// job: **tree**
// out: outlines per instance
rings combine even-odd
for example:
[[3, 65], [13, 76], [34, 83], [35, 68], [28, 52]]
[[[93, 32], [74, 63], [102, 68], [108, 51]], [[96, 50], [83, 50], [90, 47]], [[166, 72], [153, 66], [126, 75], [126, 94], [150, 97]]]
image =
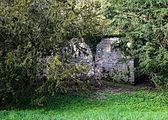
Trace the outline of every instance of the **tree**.
[[[53, 89], [47, 89], [53, 85], [60, 90], [62, 84], [57, 84], [59, 80], [63, 80], [63, 84], [69, 78], [72, 78], [72, 75], [66, 72], [62, 72], [59, 70], [68, 70], [71, 65], [71, 62], [64, 60], [60, 57], [61, 55], [61, 49], [67, 45], [71, 38], [79, 38], [79, 42], [83, 36], [93, 36], [104, 32], [106, 27], [108, 23], [104, 16], [105, 7], [103, 7], [103, 1], [93, 0], [82, 1], [70, 0], [66, 1], [58, 0], [27, 0], [25, 1], [15, 0], [13, 1], [1, 1], [0, 14], [0, 81], [0, 102], [2, 105], [9, 104], [14, 104], [18, 103], [25, 104], [25, 100], [29, 103], [33, 99], [39, 95], [36, 91], [38, 91], [45, 83], [45, 89], [42, 89], [41, 93], [49, 94], [54, 92], [60, 92]], [[53, 57], [52, 63], [55, 59], [58, 63], [60, 62], [63, 68], [61, 69], [56, 69], [52, 65], [47, 68], [57, 70], [59, 71], [53, 71], [57, 74], [61, 74], [62, 78], [53, 78], [53, 80], [50, 79], [52, 74], [47, 74], [50, 76], [45, 79], [39, 79], [39, 74], [47, 67], [45, 63], [49, 61], [42, 62], [47, 58], [52, 55]], [[77, 71], [77, 68], [73, 67], [72, 71]], [[62, 61], [67, 62], [62, 65]], [[59, 64], [53, 64], [54, 65], [59, 66]]]
[[[111, 29], [116, 30], [112, 32], [116, 32], [123, 35], [125, 35], [124, 36], [121, 43], [126, 47], [123, 47], [124, 51], [126, 51], [126, 53], [139, 60], [139, 67], [140, 71], [150, 76], [151, 80], [156, 84], [154, 85], [161, 85], [166, 86], [168, 83], [168, 49], [168, 27], [167, 29], [168, 23], [167, 25], [168, 19], [168, 8], [167, 10], [168, 1], [166, 0], [132, 0], [110, 0], [111, 2], [111, 6], [108, 11], [107, 15], [112, 21], [112, 25]], [[127, 47], [127, 43], [132, 43], [131, 49]]]

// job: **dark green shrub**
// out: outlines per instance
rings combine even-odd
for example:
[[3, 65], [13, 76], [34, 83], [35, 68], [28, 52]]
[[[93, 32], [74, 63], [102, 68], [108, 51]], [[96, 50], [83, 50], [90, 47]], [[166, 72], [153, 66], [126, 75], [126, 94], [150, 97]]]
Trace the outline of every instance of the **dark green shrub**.
[[[168, 19], [168, 8], [167, 10], [168, 1], [166, 0], [112, 0], [108, 0], [111, 1], [111, 6], [106, 16], [112, 20], [111, 30], [112, 29], [114, 34], [115, 33], [120, 34], [126, 36], [121, 39], [121, 43], [123, 47], [122, 48], [124, 52], [128, 55], [130, 55], [134, 58], [139, 59], [139, 71], [150, 76], [152, 81], [156, 84], [154, 85], [159, 85], [163, 86], [168, 84], [168, 29], [168, 23], [167, 25]], [[132, 42], [132, 45], [128, 48], [127, 44]]]
[[[72, 79], [71, 75], [79, 71], [74, 65], [73, 63], [67, 61], [60, 58], [61, 66], [54, 66], [55, 70], [53, 74], [46, 74], [49, 75], [41, 79], [39, 74], [43, 74], [43, 70], [47, 68], [47, 61], [46, 63], [45, 59], [52, 55], [53, 56], [57, 55], [61, 57], [61, 52], [62, 48], [69, 45], [69, 40], [72, 38], [81, 38], [84, 36], [93, 36], [102, 33], [108, 24], [103, 16], [104, 8], [102, 6], [102, 2], [89, 0], [81, 2], [74, 0], [65, 1], [55, 0], [51, 1], [39, 0], [15, 0], [13, 1], [1, 1], [0, 4], [0, 105], [9, 105], [24, 104], [29, 103], [36, 98], [58, 92], [57, 89], [64, 89], [69, 88], [62, 81], [70, 80]], [[51, 76], [56, 74], [60, 77], [52, 78]], [[63, 67], [62, 64], [63, 60], [65, 62]], [[60, 72], [59, 76], [57, 73]], [[52, 64], [52, 62], [48, 64]], [[58, 67], [61, 69], [56, 68]]]

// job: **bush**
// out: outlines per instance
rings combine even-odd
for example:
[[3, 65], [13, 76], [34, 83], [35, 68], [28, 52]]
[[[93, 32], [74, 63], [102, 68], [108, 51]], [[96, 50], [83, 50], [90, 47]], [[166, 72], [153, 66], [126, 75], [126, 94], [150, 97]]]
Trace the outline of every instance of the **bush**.
[[[45, 95], [52, 93], [56, 93], [57, 89], [67, 88], [62, 81], [70, 79], [72, 74], [78, 71], [73, 63], [65, 61], [65, 67], [62, 62], [63, 61], [61, 57], [59, 59], [54, 59], [47, 67], [48, 72], [46, 78], [42, 79], [39, 79], [41, 72], [43, 72], [46, 67], [46, 63], [39, 60], [44, 60], [50, 56], [62, 56], [61, 52], [62, 48], [69, 45], [69, 40], [72, 38], [81, 38], [84, 36], [91, 36], [96, 35], [103, 32], [107, 25], [107, 23], [103, 16], [104, 8], [101, 2], [96, 0], [94, 1], [88, 0], [81, 3], [81, 2], [75, 0], [63, 1], [58, 0], [54, 1], [36, 0], [28, 0], [24, 1], [17, 0], [13, 1], [1, 1], [0, 4], [0, 71], [0, 105], [9, 105], [24, 104], [29, 103], [35, 98], [41, 97], [41, 93]], [[55, 64], [56, 61], [61, 64]], [[39, 89], [45, 87], [40, 91]], [[55, 66], [51, 65], [54, 64]]]
[[[111, 29], [113, 30], [113, 33], [124, 35], [121, 40], [121, 43], [123, 51], [128, 55], [129, 55], [138, 60], [140, 72], [141, 72], [150, 76], [152, 81], [157, 85], [162, 85], [160, 86], [167, 85], [168, 83], [168, 48], [168, 27], [167, 29], [168, 15], [167, 16], [168, 11], [167, 9], [168, 1], [166, 0], [131, 0], [110, 0], [111, 2], [111, 6], [108, 11], [107, 16], [109, 18], [112, 20], [112, 25]], [[132, 45], [128, 49], [127, 45], [128, 43], [132, 43]]]
[[37, 72], [36, 67], [37, 69], [37, 65], [35, 60], [33, 51], [29, 49], [33, 49], [29, 46], [26, 46], [28, 47], [23, 49], [19, 45], [18, 48], [15, 50], [8, 53], [7, 54], [4, 60], [5, 61], [1, 61], [0, 74], [1, 77], [0, 82], [1, 89], [0, 96], [0, 103], [3, 104], [3, 105], [8, 103], [8, 105], [14, 104], [18, 104], [22, 105], [26, 104], [30, 102], [30, 99], [33, 95], [34, 94], [32, 89], [36, 89], [32, 87], [35, 79], [36, 81], [37, 77], [36, 76]]

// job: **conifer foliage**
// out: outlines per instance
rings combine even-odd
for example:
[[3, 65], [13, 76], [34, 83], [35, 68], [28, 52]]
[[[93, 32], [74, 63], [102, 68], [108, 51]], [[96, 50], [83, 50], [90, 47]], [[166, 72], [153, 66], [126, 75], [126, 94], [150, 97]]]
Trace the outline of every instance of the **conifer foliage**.
[[[110, 0], [111, 4], [111, 5], [107, 13], [108, 18], [112, 20], [112, 25], [111, 23], [112, 28], [116, 33], [124, 35], [121, 42], [125, 47], [122, 48], [126, 53], [127, 54], [132, 56], [133, 58], [138, 59], [139, 66], [138, 69], [143, 73], [149, 75], [151, 80], [157, 85], [167, 86], [168, 84], [168, 0]], [[132, 44], [129, 49], [127, 46], [127, 43], [132, 43]]]
[[[56, 92], [62, 91], [61, 87], [65, 86], [64, 89], [68, 88], [64, 83], [68, 80], [73, 80], [73, 73], [79, 70], [76, 65], [71, 64], [71, 62], [67, 60], [62, 60], [61, 55], [61, 51], [63, 47], [67, 47], [71, 38], [79, 38], [79, 40], [84, 36], [88, 35], [90, 36], [102, 33], [102, 32], [106, 25], [105, 18], [103, 15], [105, 9], [102, 1], [94, 0], [79, 1], [73, 0], [8, 0], [2, 0], [0, 3], [0, 105], [23, 104], [30, 103], [32, 99], [38, 97], [40, 90], [40, 96], [46, 95], [50, 95]], [[53, 57], [52, 63], [48, 63], [48, 57]], [[45, 78], [41, 78], [45, 72], [48, 76]]]

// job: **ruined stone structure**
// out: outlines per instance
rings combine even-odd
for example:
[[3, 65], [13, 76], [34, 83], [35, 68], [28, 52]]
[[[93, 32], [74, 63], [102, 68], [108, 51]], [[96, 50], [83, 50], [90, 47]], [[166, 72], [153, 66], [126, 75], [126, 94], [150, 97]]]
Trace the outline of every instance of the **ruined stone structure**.
[[79, 44], [79, 45], [84, 51], [83, 53], [82, 51], [77, 49], [75, 45], [73, 45], [74, 49], [75, 52], [73, 57], [79, 62], [81, 62], [86, 64], [90, 67], [89, 68], [88, 76], [92, 76], [96, 78], [96, 79], [100, 79], [103, 77], [110, 77], [117, 80], [117, 79], [120, 80], [128, 82], [134, 83], [134, 60], [129, 59], [122, 53], [120, 49], [115, 47], [115, 43], [119, 42], [119, 38], [115, 37], [111, 37], [109, 38], [105, 38], [97, 45], [96, 50], [95, 60], [93, 62], [93, 58], [91, 50], [89, 46], [85, 43], [84, 42]]
[[133, 60], [126, 59], [126, 58], [119, 48], [115, 48], [115, 43], [117, 43], [119, 42], [119, 38], [113, 37], [115, 38], [106, 38], [102, 39], [102, 40], [97, 46], [95, 60], [95, 77], [101, 78], [102, 77], [112, 77], [112, 78], [130, 82], [134, 82], [134, 64]]
[[75, 39], [72, 39], [70, 45], [71, 43], [71, 46], [75, 52], [73, 55], [73, 60], [76, 62], [80, 62], [88, 66], [88, 70], [89, 68], [87, 76], [92, 77], [90, 76], [94, 76], [94, 64], [92, 52], [89, 46], [84, 42], [78, 44], [78, 48], [77, 46], [74, 42]]

